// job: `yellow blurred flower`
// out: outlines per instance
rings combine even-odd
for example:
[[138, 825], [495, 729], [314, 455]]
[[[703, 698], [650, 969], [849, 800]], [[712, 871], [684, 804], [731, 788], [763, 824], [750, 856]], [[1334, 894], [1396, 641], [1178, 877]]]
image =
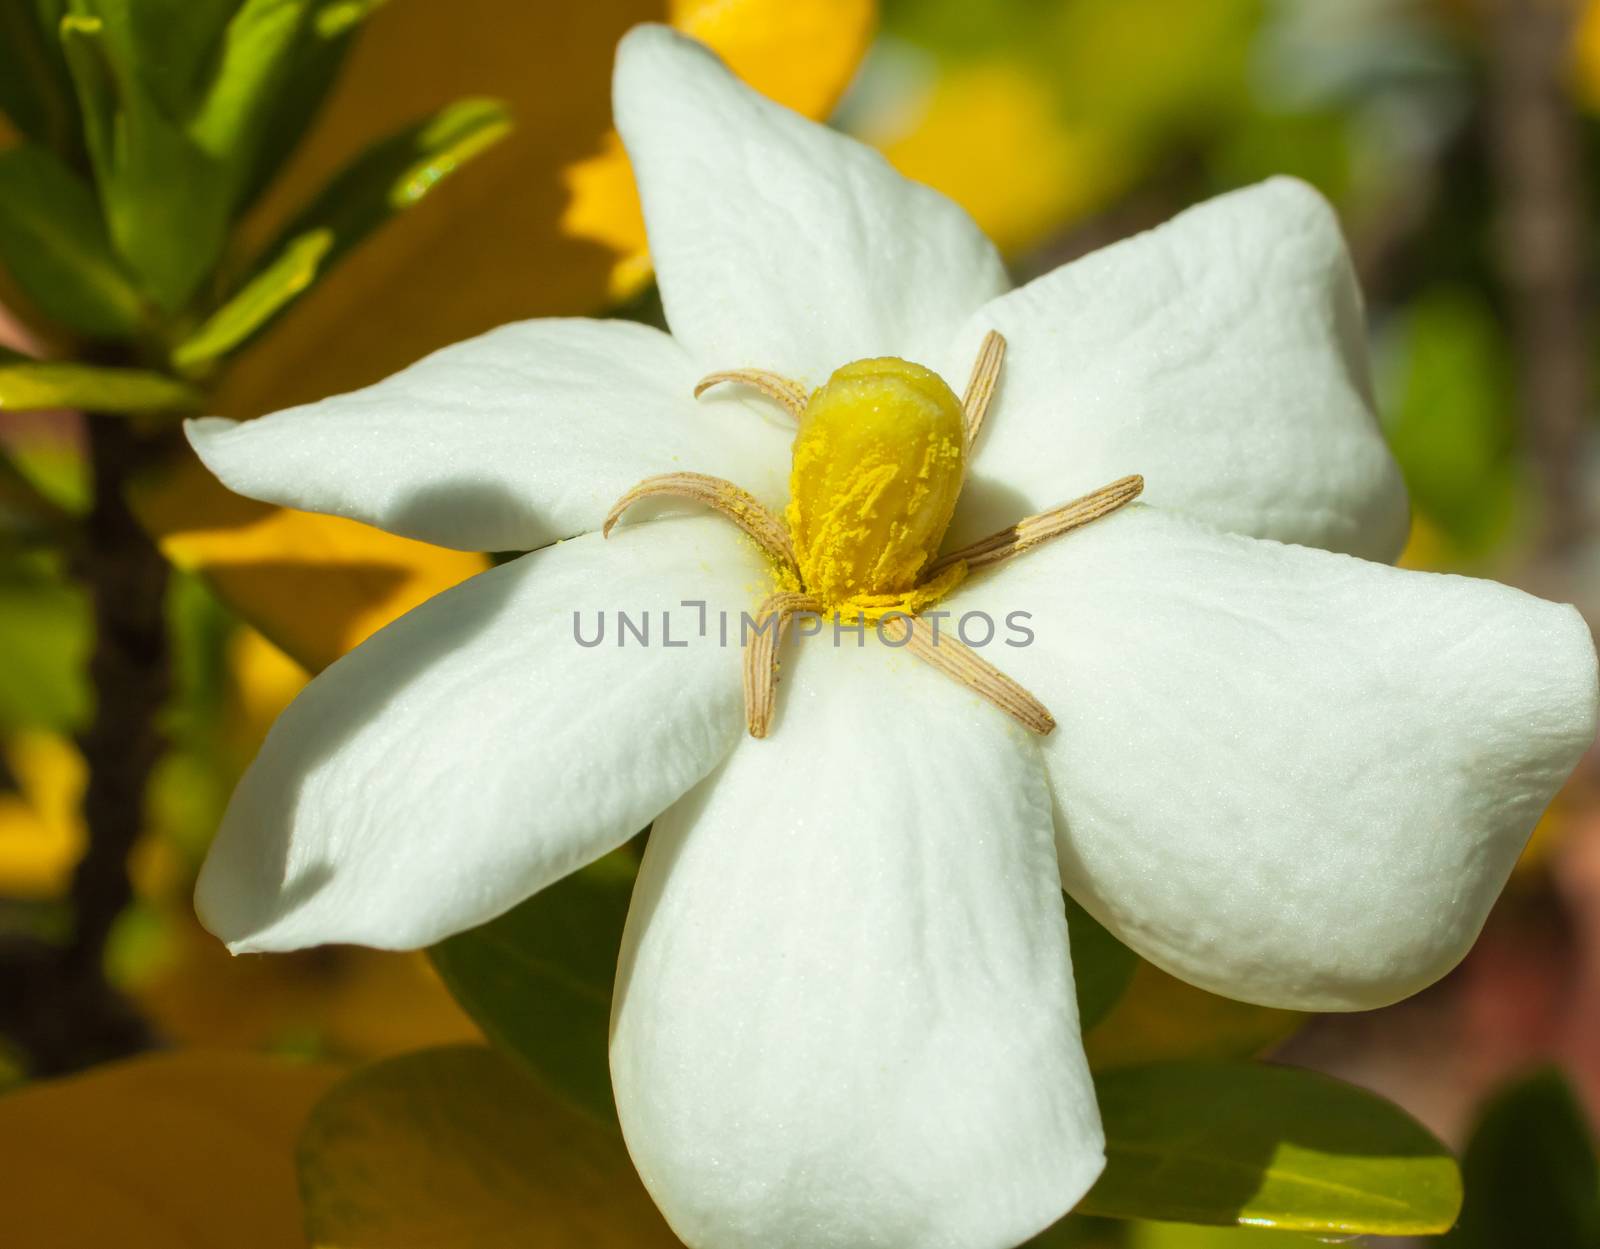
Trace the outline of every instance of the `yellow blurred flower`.
[[17, 785], [16, 792], [0, 793], [0, 896], [31, 901], [55, 900], [64, 897], [74, 868], [85, 847], [85, 834], [79, 808], [85, 780], [85, 767], [80, 754], [68, 738], [49, 732], [23, 732], [0, 744], [0, 754]]
[[900, 133], [865, 134], [906, 176], [933, 186], [963, 205], [990, 238], [1007, 254], [1022, 253], [1068, 223], [1098, 211], [1122, 189], [1131, 170], [1105, 134], [1064, 125], [1052, 92], [1015, 64], [997, 61], [953, 68], [937, 77], [915, 117]]

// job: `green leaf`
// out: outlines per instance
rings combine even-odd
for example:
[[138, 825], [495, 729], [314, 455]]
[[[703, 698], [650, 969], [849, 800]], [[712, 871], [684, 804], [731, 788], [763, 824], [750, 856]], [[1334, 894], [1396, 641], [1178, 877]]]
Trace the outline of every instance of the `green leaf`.
[[1107, 1017], [1129, 987], [1139, 963], [1139, 957], [1119, 941], [1068, 895], [1065, 896], [1072, 966], [1075, 980], [1081, 1030], [1087, 1031]]
[[1459, 1224], [1443, 1243], [1453, 1249], [1594, 1249], [1600, 1245], [1600, 1163], [1589, 1122], [1564, 1075], [1546, 1068], [1499, 1091], [1484, 1107], [1463, 1159], [1466, 1199]]
[[198, 412], [204, 397], [186, 383], [162, 374], [134, 369], [106, 368], [69, 362], [0, 360], [0, 411], [45, 410], [63, 408], [122, 414]]
[[267, 265], [174, 351], [172, 361], [179, 370], [190, 374], [240, 345], [315, 281], [320, 266], [335, 242], [331, 230], [319, 229], [297, 236]]
[[1085, 1046], [1092, 1070], [1100, 1071], [1175, 1061], [1237, 1059], [1259, 1056], [1292, 1035], [1307, 1017], [1299, 1013], [1248, 1004], [1212, 994], [1180, 981], [1140, 958], [1129, 983], [1108, 1014], [1085, 1032]]
[[48, 150], [36, 144], [25, 144], [0, 152], [0, 259], [40, 310], [69, 329], [93, 337], [109, 338], [130, 335], [141, 324], [141, 299], [111, 249], [92, 190]]
[[1443, 1145], [1400, 1109], [1368, 1092], [1309, 1071], [1251, 1063], [1194, 1062], [1125, 1069], [1098, 1076], [1096, 1090], [1107, 1139], [1107, 1169], [1078, 1209], [1093, 1215], [1224, 1225], [1247, 1224], [1327, 1234], [1427, 1235], [1450, 1228], [1462, 1201], [1457, 1165]]
[[28, 0], [0, 0], [0, 109], [20, 133], [61, 155], [81, 155], [81, 138], [75, 103], [60, 50], [54, 36], [58, 19], [52, 2], [35, 4]]
[[[512, 124], [503, 105], [493, 101], [468, 98], [377, 143], [341, 171], [265, 252], [249, 279], [214, 318], [179, 349], [174, 361], [188, 371], [247, 341], [352, 248], [394, 216], [419, 202], [449, 175], [508, 135]], [[226, 331], [213, 323], [226, 319]]]
[[619, 851], [543, 890], [502, 917], [431, 947], [432, 961], [455, 997], [493, 1043], [522, 1061], [560, 1093], [608, 1123], [616, 1120], [608, 1067], [608, 1034], [613, 983], [636, 865], [627, 852]]
[[35, 554], [0, 561], [0, 650], [7, 658], [0, 666], [0, 731], [39, 728], [60, 732], [75, 731], [83, 726], [90, 701], [85, 667], [91, 643], [89, 607], [82, 590], [60, 575], [58, 563]]
[[648, 1198], [617, 1135], [561, 1102], [501, 1055], [482, 1047], [451, 1047], [403, 1055], [362, 1069], [331, 1090], [310, 1114], [296, 1153], [309, 1243], [317, 1249], [400, 1249], [429, 1246], [487, 1249], [668, 1249], [679, 1245]]
[[1504, 332], [1485, 296], [1464, 288], [1438, 288], [1421, 295], [1403, 314], [1399, 336], [1386, 354], [1385, 389], [1392, 392], [1382, 407], [1389, 415], [1388, 438], [1419, 510], [1465, 554], [1474, 555], [1490, 550], [1512, 521], [1519, 478], [1513, 370]]
[[385, 0], [326, 0], [314, 5], [298, 45], [274, 96], [263, 101], [252, 142], [253, 168], [238, 171], [245, 179], [236, 198], [238, 208], [250, 204], [280, 169], [320, 109], [360, 26]]
[[[166, 81], [166, 75], [140, 71], [138, 46], [128, 22], [76, 12], [62, 20], [61, 39], [83, 114], [87, 143], [111, 239], [154, 303], [170, 314], [183, 307], [217, 262], [228, 230], [230, 201], [226, 167], [199, 146], [151, 88], [150, 81]], [[132, 0], [98, 0], [98, 7], [111, 15], [142, 11]]]

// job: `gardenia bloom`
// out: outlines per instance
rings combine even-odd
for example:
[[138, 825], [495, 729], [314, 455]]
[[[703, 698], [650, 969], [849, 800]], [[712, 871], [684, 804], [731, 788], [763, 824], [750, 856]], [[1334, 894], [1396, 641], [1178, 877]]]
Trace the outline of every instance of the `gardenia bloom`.
[[[529, 552], [415, 609], [319, 676], [280, 719], [234, 797], [198, 887], [202, 919], [237, 952], [334, 942], [415, 948], [479, 924], [654, 824], [633, 900], [615, 994], [611, 1062], [621, 1122], [640, 1175], [689, 1246], [992, 1248], [1020, 1242], [1072, 1208], [1102, 1168], [1102, 1137], [1078, 1031], [1061, 888], [1146, 959], [1203, 988], [1254, 1002], [1317, 1010], [1374, 1008], [1427, 986], [1466, 952], [1536, 819], [1594, 735], [1597, 663], [1578, 613], [1493, 583], [1389, 568], [1407, 530], [1407, 501], [1374, 417], [1357, 289], [1330, 209], [1301, 183], [1280, 179], [1203, 204], [1165, 225], [1011, 291], [993, 248], [954, 204], [897, 176], [875, 153], [752, 94], [703, 49], [659, 27], [640, 27], [619, 49], [614, 112], [637, 175], [671, 335], [624, 321], [546, 320], [508, 326], [436, 354], [368, 389], [244, 424], [205, 418], [188, 427], [202, 460], [235, 491], [462, 549]], [[726, 647], [683, 601], [778, 620], [801, 608], [901, 614], [878, 635], [789, 637], [777, 688], [774, 646]], [[656, 618], [653, 645], [577, 645], [573, 614]], [[1032, 645], [962, 648], [951, 625], [1027, 611]], [[944, 610], [947, 646], [923, 636]]]

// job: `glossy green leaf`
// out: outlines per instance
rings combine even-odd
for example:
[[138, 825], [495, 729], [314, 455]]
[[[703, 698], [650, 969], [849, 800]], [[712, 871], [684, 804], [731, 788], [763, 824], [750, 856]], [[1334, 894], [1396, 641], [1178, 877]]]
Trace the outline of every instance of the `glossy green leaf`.
[[[417, 204], [446, 177], [508, 135], [512, 124], [503, 105], [489, 100], [463, 100], [371, 147], [338, 175], [263, 254], [265, 258], [217, 316], [181, 347], [175, 359], [184, 369], [193, 368], [247, 341], [346, 253], [396, 214]], [[216, 324], [226, 318], [226, 328]]]
[[1443, 1243], [1454, 1249], [1593, 1249], [1600, 1246], [1600, 1170], [1594, 1135], [1585, 1113], [1562, 1073], [1550, 1068], [1522, 1079], [1495, 1094], [1483, 1109], [1462, 1161], [1466, 1196], [1459, 1224]]
[[53, 154], [37, 144], [25, 144], [0, 152], [0, 259], [40, 310], [69, 329], [93, 337], [116, 337], [133, 333], [141, 321], [141, 300], [126, 272], [112, 252], [92, 190]]
[[184, 373], [192, 372], [239, 346], [313, 283], [335, 240], [330, 229], [317, 229], [298, 236], [173, 352], [173, 364]]
[[202, 396], [188, 384], [160, 373], [134, 369], [108, 368], [70, 362], [22, 360], [0, 360], [0, 411], [48, 410], [65, 408], [122, 414], [198, 412], [203, 403]]
[[1444, 1231], [1454, 1223], [1461, 1201], [1461, 1180], [1455, 1161], [1439, 1141], [1400, 1109], [1365, 1091], [1310, 1071], [1254, 1063], [1194, 1062], [1125, 1069], [1100, 1075], [1095, 1085], [1107, 1139], [1107, 1169], [1079, 1208], [1086, 1214], [1209, 1224], [1247, 1224], [1327, 1234], [1427, 1235]]
[[1119, 941], [1069, 896], [1065, 896], [1072, 965], [1075, 982], [1081, 1030], [1088, 1031], [1107, 1017], [1130, 985], [1139, 962], [1138, 956]]
[[607, 1122], [615, 1120], [608, 1065], [608, 1034], [613, 983], [636, 865], [631, 856], [620, 850], [551, 886], [494, 921], [445, 941], [429, 950], [435, 965], [456, 999], [495, 1044], [524, 1062], [559, 1092]]
[[556, 1098], [505, 1057], [484, 1047], [451, 1047], [411, 1053], [361, 1069], [330, 1091], [310, 1114], [296, 1151], [308, 1242], [317, 1249], [549, 1249], [668, 1249], [679, 1244], [650, 1202], [617, 1135]]

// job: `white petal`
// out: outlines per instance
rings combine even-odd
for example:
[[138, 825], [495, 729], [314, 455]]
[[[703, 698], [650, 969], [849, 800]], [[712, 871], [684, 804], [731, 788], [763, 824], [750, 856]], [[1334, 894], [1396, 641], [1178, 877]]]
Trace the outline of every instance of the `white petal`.
[[776, 733], [764, 742], [744, 739], [722, 768], [656, 821], [628, 920], [613, 1016], [611, 1069], [625, 1136], [640, 1174], [674, 1229], [693, 1249], [1001, 1249], [1021, 1242], [1072, 1207], [1101, 1169], [1103, 1140], [1080, 1042], [1047, 793], [1033, 742], [986, 704], [897, 651], [833, 649], [825, 637], [807, 639], [787, 665]]
[[707, 368], [762, 367], [816, 386], [835, 368], [853, 359], [892, 354], [929, 364], [969, 314], [1009, 285], [995, 250], [961, 208], [932, 190], [901, 178], [875, 151], [776, 105], [743, 85], [703, 46], [653, 24], [630, 31], [619, 47], [614, 88], [614, 117], [633, 164], [665, 307], [673, 332]]
[[772, 503], [784, 500], [791, 428], [725, 395], [695, 401], [691, 390], [701, 371], [667, 334], [631, 322], [548, 319], [512, 324], [437, 352], [371, 387], [243, 423], [211, 417], [186, 423], [186, 431], [200, 458], [232, 491], [267, 502], [354, 518], [402, 535], [460, 549], [500, 551], [527, 550], [597, 527], [614, 501], [646, 475], [687, 470], [727, 477]]
[[[710, 770], [743, 727], [738, 651], [718, 646], [717, 609], [749, 610], [762, 573], [747, 541], [720, 519], [663, 520], [558, 544], [481, 575], [408, 613], [316, 678], [277, 722], [235, 794], [200, 878], [196, 903], [205, 924], [239, 953], [345, 941], [387, 948], [419, 947], [486, 920], [627, 839]], [[619, 610], [636, 623], [649, 612], [650, 646], [616, 630]], [[581, 612], [582, 637], [592, 641], [600, 611], [608, 617], [603, 644], [588, 649], [575, 640], [574, 615]], [[684, 598], [710, 601], [708, 637], [698, 636], [699, 611], [679, 605]], [[673, 646], [663, 645], [661, 615], [670, 609]]]
[[1537, 818], [1594, 737], [1597, 693], [1594, 643], [1578, 612], [1491, 582], [1395, 569], [1325, 552], [1218, 533], [1153, 508], [1135, 506], [1032, 553], [963, 589], [944, 606], [953, 611], [1032, 612], [1033, 644], [988, 655], [1040, 698], [1059, 721], [1043, 747], [1058, 808], [1059, 853], [1067, 890], [1125, 942], [1162, 967], [1205, 989], [1269, 1005], [1321, 1010], [1373, 1008], [1415, 992], [1448, 971], [1468, 950]]
[[1146, 477], [1146, 501], [1182, 511], [1223, 529], [1390, 560], [1399, 552], [1409, 524], [1404, 486], [1374, 418], [1359, 293], [1333, 211], [1313, 189], [1293, 179], [1281, 178], [1201, 204], [1159, 228], [1062, 267], [982, 309], [958, 339], [945, 375], [964, 375], [986, 329], [999, 329], [1009, 340], [1002, 381], [974, 461], [974, 477], [956, 521], [955, 541], [970, 540], [1133, 472]]

